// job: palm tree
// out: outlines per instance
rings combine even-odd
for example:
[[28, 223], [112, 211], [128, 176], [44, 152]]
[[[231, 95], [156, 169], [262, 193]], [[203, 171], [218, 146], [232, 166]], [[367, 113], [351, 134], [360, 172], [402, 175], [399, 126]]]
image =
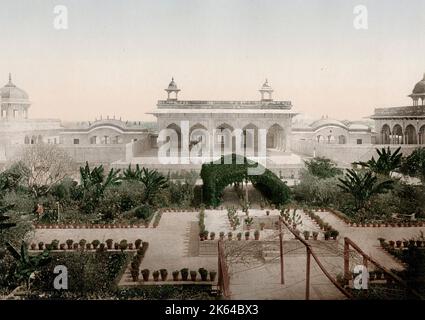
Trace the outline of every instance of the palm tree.
[[150, 170], [146, 168], [142, 168], [142, 172], [140, 180], [144, 185], [145, 187], [144, 202], [147, 202], [148, 204], [152, 204], [155, 197], [161, 189], [165, 189], [168, 185], [168, 179], [161, 174], [156, 170]]
[[389, 176], [391, 172], [396, 170], [400, 168], [402, 163], [402, 153], [400, 153], [401, 147], [398, 148], [392, 153], [389, 146], [386, 148], [382, 148], [381, 150], [377, 149], [376, 150], [379, 156], [377, 160], [373, 157], [369, 161], [365, 162], [356, 162], [353, 164], [358, 164], [363, 166], [378, 174]]
[[373, 195], [383, 193], [392, 188], [393, 180], [386, 180], [379, 182], [377, 176], [370, 171], [367, 171], [363, 173], [359, 173], [351, 169], [347, 169], [347, 172], [344, 179], [340, 178], [337, 179], [342, 183], [338, 185], [343, 191], [352, 195], [354, 199], [355, 203], [355, 209], [358, 210], [365, 208], [367, 202]]
[[131, 167], [131, 163], [128, 167], [128, 169], [125, 169], [123, 172], [123, 179], [126, 180], [136, 180], [140, 181], [142, 176], [142, 171], [137, 163], [135, 170], [134, 168], [134, 171]]
[[121, 177], [117, 174], [119, 174], [120, 170], [111, 169], [106, 177], [105, 174], [103, 165], [95, 167], [91, 170], [87, 161], [85, 167], [80, 167], [80, 178], [81, 186], [83, 193], [83, 207], [87, 208], [89, 211], [92, 210], [103, 196], [106, 189], [112, 186], [117, 185], [121, 182]]
[[16, 259], [17, 263], [17, 267], [15, 271], [15, 274], [19, 282], [20, 281], [25, 282], [27, 289], [29, 289], [30, 281], [30, 277], [43, 266], [48, 264], [51, 260], [50, 251], [46, 249], [41, 254], [32, 256], [29, 255], [27, 245], [24, 241], [22, 241], [20, 253], [8, 242], [6, 242], [6, 246], [11, 255]]

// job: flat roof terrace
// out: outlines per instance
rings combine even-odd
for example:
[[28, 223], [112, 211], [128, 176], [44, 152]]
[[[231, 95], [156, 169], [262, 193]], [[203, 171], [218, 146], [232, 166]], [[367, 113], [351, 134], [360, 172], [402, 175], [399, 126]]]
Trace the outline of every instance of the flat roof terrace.
[[175, 109], [286, 109], [288, 110], [292, 108], [292, 101], [227, 101], [205, 100], [159, 100], [157, 104], [158, 108]]

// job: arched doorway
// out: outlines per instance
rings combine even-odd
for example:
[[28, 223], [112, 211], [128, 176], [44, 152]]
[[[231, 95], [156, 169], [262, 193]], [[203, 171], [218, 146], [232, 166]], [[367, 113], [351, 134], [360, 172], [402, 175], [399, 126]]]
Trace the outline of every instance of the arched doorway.
[[397, 124], [393, 127], [392, 138], [392, 143], [395, 144], [403, 144], [403, 131], [401, 126]]
[[318, 135], [316, 138], [318, 143], [325, 143], [326, 141], [325, 137], [321, 135]]
[[417, 144], [417, 139], [416, 130], [414, 126], [412, 125], [408, 125], [405, 130], [406, 139], [406, 143], [409, 144]]
[[215, 152], [224, 155], [226, 154], [235, 152], [236, 148], [236, 140], [234, 135], [233, 134], [234, 128], [228, 124], [227, 123], [223, 123], [218, 126], [217, 127], [215, 131], [214, 144]]
[[246, 156], [253, 156], [257, 155], [258, 151], [259, 136], [258, 131], [258, 127], [251, 123], [244, 127], [242, 133], [242, 145], [243, 151]]
[[180, 154], [182, 142], [181, 131], [181, 129], [177, 124], [173, 123], [166, 127], [166, 129], [175, 131], [176, 136], [172, 138], [172, 136], [168, 136], [166, 142], [170, 142], [170, 151], [169, 149], [170, 155], [177, 156], [181, 155]]
[[327, 143], [330, 144], [335, 144], [336, 140], [334, 136], [332, 135], [328, 135], [327, 138]]
[[425, 125], [424, 125], [420, 128], [419, 133], [419, 139], [418, 143], [421, 144], [425, 144]]
[[266, 142], [267, 148], [271, 149], [284, 150], [285, 148], [284, 130], [280, 125], [276, 124], [274, 124], [268, 129], [267, 133]]
[[391, 142], [391, 137], [390, 139], [391, 133], [391, 131], [389, 125], [385, 124], [382, 126], [381, 133], [381, 143], [384, 144], [390, 144]]
[[197, 123], [190, 128], [189, 139], [189, 151], [195, 153], [194, 156], [206, 156], [210, 149], [209, 146], [209, 135], [206, 127], [199, 123]]

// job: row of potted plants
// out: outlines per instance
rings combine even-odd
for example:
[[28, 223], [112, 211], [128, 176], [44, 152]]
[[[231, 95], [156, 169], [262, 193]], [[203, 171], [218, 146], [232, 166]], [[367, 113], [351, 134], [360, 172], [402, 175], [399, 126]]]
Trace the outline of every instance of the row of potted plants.
[[[238, 241], [242, 240], [242, 236], [243, 234], [244, 233], [240, 232], [236, 234], [236, 238], [234, 238], [234, 233], [232, 232], [228, 232], [227, 235], [223, 232], [219, 232], [219, 240], [230, 240], [237, 239]], [[206, 231], [201, 239], [201, 241], [208, 240], [214, 240], [216, 239], [216, 233], [214, 232], [210, 232]], [[254, 240], [259, 240], [260, 236], [260, 231], [258, 230], [253, 231]], [[244, 239], [246, 240], [250, 240], [251, 238], [251, 232], [247, 230], [244, 234]], [[209, 235], [209, 239], [208, 239], [208, 235]]]
[[34, 223], [34, 227], [37, 229], [103, 229], [126, 228], [146, 228], [150, 227], [148, 222], [144, 224], [130, 224], [126, 223], [108, 224], [82, 224], [78, 223], [66, 224], [44, 224]]
[[421, 227], [425, 225], [425, 223], [421, 221], [411, 221], [409, 222], [369, 222], [355, 223], [353, 222], [349, 223], [350, 226], [355, 227]]
[[66, 243], [61, 243], [57, 240], [54, 240], [50, 243], [39, 242], [38, 244], [34, 243], [30, 245], [31, 250], [42, 250], [46, 249], [53, 250], [97, 250], [101, 251], [110, 250], [138, 250], [141, 246], [143, 244], [142, 240], [138, 239], [130, 243], [126, 240], [121, 240], [119, 243], [115, 242], [111, 239], [106, 240], [104, 244], [98, 240], [94, 240], [90, 242], [84, 239], [79, 240], [78, 242], [69, 239], [64, 242]]
[[[331, 239], [336, 240], [338, 235], [339, 235], [339, 231], [338, 231], [332, 227], [329, 223], [325, 222], [321, 217], [316, 214], [311, 210], [306, 209], [305, 212], [310, 218], [311, 219], [318, 224], [319, 228], [324, 232], [324, 239], [327, 240]], [[313, 233], [313, 239], [314, 237], [314, 231]], [[304, 236], [306, 235], [305, 233]], [[317, 240], [317, 235], [316, 238]]]
[[[187, 269], [189, 268], [184, 268], [180, 270], [176, 270], [172, 272], [172, 277], [173, 281], [189, 281], [189, 280], [194, 282], [198, 280], [197, 276], [199, 272], [200, 277], [200, 281], [209, 281], [214, 282], [216, 278], [217, 272], [215, 271], [209, 271], [204, 268], [199, 268], [198, 271], [192, 270]], [[152, 272], [152, 279], [155, 281], [167, 281], [168, 277], [168, 269], [159, 269], [161, 270], [156, 270]], [[143, 281], [150, 281], [150, 269], [142, 269], [141, 273]], [[132, 277], [133, 281], [139, 281], [139, 273], [135, 271], [132, 273]]]
[[407, 240], [399, 240], [395, 241], [389, 240], [391, 241], [386, 242], [384, 238], [379, 238], [380, 243], [382, 248], [390, 247], [388, 248], [406, 249], [412, 246], [415, 247], [425, 247], [425, 241], [420, 239], [414, 240], [415, 239]]
[[130, 265], [130, 272], [132, 277], [134, 281], [137, 281], [139, 276], [140, 265], [141, 265], [143, 259], [148, 248], [149, 244], [148, 242], [143, 242], [141, 247], [139, 247], [135, 255], [133, 256], [132, 261]]

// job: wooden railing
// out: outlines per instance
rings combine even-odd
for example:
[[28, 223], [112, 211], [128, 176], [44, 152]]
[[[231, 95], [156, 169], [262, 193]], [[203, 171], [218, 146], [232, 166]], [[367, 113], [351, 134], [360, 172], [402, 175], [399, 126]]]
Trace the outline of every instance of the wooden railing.
[[334, 286], [344, 295], [351, 300], [353, 298], [352, 294], [343, 287], [333, 278], [320, 261], [317, 256], [312, 249], [310, 244], [308, 243], [297, 234], [292, 227], [280, 217], [280, 220], [288, 229], [295, 237], [298, 240], [306, 247], [306, 253], [307, 257], [306, 262], [306, 284], [305, 299], [308, 300], [310, 299], [310, 277], [311, 259], [312, 256], [321, 270]]
[[219, 239], [218, 244], [218, 286], [222, 293], [224, 298], [227, 299], [229, 298], [231, 293], [230, 290], [230, 279], [224, 252], [224, 248], [223, 241]]
[[405, 281], [395, 274], [383, 266], [368, 255], [360, 249], [358, 245], [353, 242], [352, 240], [345, 236], [344, 241], [344, 277], [347, 282], [351, 279], [350, 266], [350, 247], [352, 247], [356, 252], [362, 256], [363, 261], [363, 265], [367, 268], [368, 266], [368, 262], [372, 263], [376, 267], [381, 270], [382, 270], [385, 275], [390, 278], [402, 287], [404, 288], [416, 298], [423, 300], [422, 296], [408, 285]]

